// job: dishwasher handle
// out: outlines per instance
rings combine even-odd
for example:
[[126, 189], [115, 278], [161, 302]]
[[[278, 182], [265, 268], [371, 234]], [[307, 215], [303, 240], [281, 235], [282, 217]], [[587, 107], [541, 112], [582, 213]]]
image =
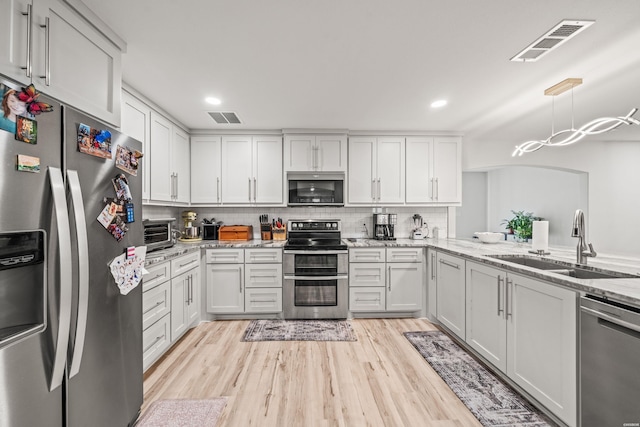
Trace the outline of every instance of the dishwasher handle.
[[594, 316], [607, 322], [618, 327], [619, 328], [614, 328], [621, 332], [628, 333], [630, 332], [624, 330], [624, 329], [634, 331], [630, 334], [634, 335], [640, 334], [640, 325], [635, 324], [615, 317], [609, 314], [587, 307], [582, 306], [581, 311], [586, 314]]

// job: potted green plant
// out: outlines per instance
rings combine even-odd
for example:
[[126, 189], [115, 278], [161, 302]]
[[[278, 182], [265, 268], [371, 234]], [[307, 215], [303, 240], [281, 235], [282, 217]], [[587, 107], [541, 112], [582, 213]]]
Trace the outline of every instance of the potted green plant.
[[508, 220], [507, 219], [503, 220], [502, 224], [506, 224], [506, 228], [512, 230], [518, 240], [525, 241], [532, 237], [532, 231], [533, 221], [540, 221], [542, 218], [534, 216], [532, 212], [516, 211], [512, 210], [514, 217]]

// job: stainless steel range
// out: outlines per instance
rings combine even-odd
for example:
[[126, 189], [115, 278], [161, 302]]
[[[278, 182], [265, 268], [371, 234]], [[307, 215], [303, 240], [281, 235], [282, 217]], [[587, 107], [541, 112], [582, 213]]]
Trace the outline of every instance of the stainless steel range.
[[288, 239], [284, 249], [283, 266], [284, 272], [283, 295], [283, 309], [285, 319], [345, 319], [348, 314], [348, 248], [341, 240], [341, 220], [308, 220], [288, 220]]

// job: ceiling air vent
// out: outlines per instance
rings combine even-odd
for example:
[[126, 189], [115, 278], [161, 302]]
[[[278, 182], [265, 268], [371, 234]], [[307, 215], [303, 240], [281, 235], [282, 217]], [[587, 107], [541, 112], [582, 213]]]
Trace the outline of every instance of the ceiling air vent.
[[510, 61], [521, 62], [533, 62], [538, 60], [545, 54], [556, 48], [585, 29], [592, 25], [596, 21], [563, 20], [516, 55]]
[[219, 124], [240, 124], [241, 122], [236, 113], [232, 112], [209, 112], [208, 114]]

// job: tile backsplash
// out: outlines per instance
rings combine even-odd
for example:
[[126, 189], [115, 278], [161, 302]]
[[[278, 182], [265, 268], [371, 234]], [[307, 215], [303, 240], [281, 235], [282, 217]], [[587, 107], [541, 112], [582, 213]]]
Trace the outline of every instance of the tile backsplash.
[[286, 221], [290, 219], [340, 219], [342, 223], [342, 237], [360, 238], [373, 236], [373, 212], [397, 213], [397, 224], [395, 228], [395, 234], [397, 238], [408, 238], [413, 227], [412, 216], [417, 213], [421, 215], [429, 230], [429, 237], [433, 232], [433, 227], [439, 227], [439, 237], [447, 237], [447, 221], [448, 209], [444, 207], [427, 208], [423, 207], [391, 207], [387, 208], [351, 207], [334, 208], [330, 207], [294, 208], [287, 207], [275, 208], [271, 207], [267, 208], [249, 207], [244, 208], [232, 207], [211, 207], [207, 208], [199, 207], [168, 207], [147, 205], [143, 207], [143, 218], [175, 217], [178, 230], [183, 227], [181, 216], [182, 211], [187, 210], [195, 211], [198, 215], [197, 226], [203, 218], [209, 219], [213, 218], [227, 225], [253, 225], [254, 233], [254, 238], [259, 238], [259, 215], [264, 214], [268, 215], [270, 219], [279, 217]]

